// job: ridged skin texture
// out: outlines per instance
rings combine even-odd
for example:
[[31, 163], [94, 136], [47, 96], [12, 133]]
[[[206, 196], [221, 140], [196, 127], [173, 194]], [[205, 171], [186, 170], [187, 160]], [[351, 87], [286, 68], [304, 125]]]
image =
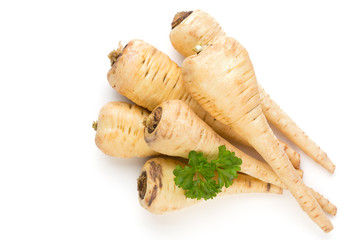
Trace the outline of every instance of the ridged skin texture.
[[[145, 140], [150, 147], [156, 151], [166, 155], [187, 158], [189, 151], [193, 150], [201, 152], [210, 159], [216, 158], [218, 151], [218, 146], [225, 145], [228, 150], [235, 152], [236, 156], [243, 160], [241, 168], [244, 173], [260, 179], [265, 182], [269, 182], [286, 189], [286, 187], [279, 178], [268, 165], [263, 162], [253, 158], [232, 145], [217, 134], [204, 122], [184, 103], [178, 100], [169, 100], [159, 105], [157, 109], [161, 107], [161, 117], [154, 131], [150, 132], [145, 129]], [[316, 198], [323, 209], [332, 215], [336, 215], [336, 207], [320, 194], [309, 188], [309, 190]], [[149, 119], [154, 119], [155, 110], [149, 115]], [[302, 175], [301, 169], [299, 175]]]
[[[268, 182], [282, 187], [283, 185], [278, 176], [272, 170], [269, 165], [246, 154], [232, 145], [220, 136], [214, 131], [204, 122], [185, 104], [181, 101], [177, 100], [169, 100], [159, 105], [162, 110], [162, 116], [154, 131], [151, 133], [145, 129], [145, 140], [151, 149], [166, 155], [182, 157], [187, 158], [189, 152], [193, 150], [202, 152], [210, 159], [216, 158], [219, 146], [225, 145], [228, 150], [235, 152], [236, 156], [242, 159], [241, 173], [242, 172], [266, 182]], [[154, 111], [148, 116], [152, 120]]]
[[[182, 79], [181, 70], [176, 63], [171, 60], [168, 56], [151, 45], [141, 40], [131, 40], [123, 50], [122, 54], [117, 60], [108, 73], [108, 80], [110, 85], [117, 91], [139, 105], [151, 111], [165, 100], [180, 99], [190, 106], [192, 110], [218, 133], [226, 138], [243, 144], [249, 146], [249, 144], [242, 136], [235, 133], [229, 126], [225, 125], [218, 121], [204, 110], [189, 94], [186, 90]], [[282, 143], [290, 157], [294, 166], [299, 168], [300, 164], [300, 155], [284, 143]]]
[[183, 64], [183, 78], [186, 88], [205, 110], [225, 124], [229, 125], [239, 134], [246, 137], [248, 141], [273, 169], [299, 203], [302, 208], [321, 229], [326, 232], [331, 231], [333, 227], [330, 221], [323, 211], [314, 197], [303, 182], [291, 164], [282, 147], [281, 148], [277, 139], [271, 130], [262, 112], [256, 79], [251, 62], [246, 51], [243, 46], [234, 39], [229, 37], [222, 37], [204, 49], [200, 54], [188, 57]]
[[122, 56], [117, 60], [108, 73], [108, 79], [109, 83], [116, 91], [130, 99], [137, 104], [152, 111], [159, 103], [169, 99], [180, 99], [190, 105], [197, 104], [194, 101], [184, 89], [181, 79], [181, 69], [165, 54], [143, 41], [139, 40], [131, 40], [123, 50]]
[[[206, 45], [214, 42], [225, 35], [218, 22], [210, 15], [200, 10], [194, 11], [171, 31], [170, 35], [170, 39], [175, 49], [181, 54], [186, 57], [196, 54], [194, 49], [196, 45]], [[267, 120], [275, 126], [309, 156], [315, 161], [321, 165], [331, 173], [335, 172], [335, 165], [329, 158], [325, 152], [301, 130], [291, 118], [274, 102], [260, 85], [258, 84], [260, 101], [261, 106]], [[287, 152], [290, 157], [292, 155]]]
[[[177, 210], [199, 203], [204, 202], [204, 200], [199, 200], [186, 198], [184, 191], [175, 185], [173, 171], [177, 165], [185, 166], [182, 162], [168, 158], [154, 158], [147, 161], [143, 167], [141, 173], [146, 172], [146, 190], [143, 198], [139, 197], [139, 201], [142, 207], [155, 214], [162, 214]], [[239, 173], [238, 178], [233, 180], [233, 184], [228, 188], [223, 188], [221, 193], [218, 194], [217, 197], [243, 193], [271, 193], [280, 194], [282, 193], [282, 189], [271, 184], [265, 183], [257, 179]]]
[[150, 156], [157, 155], [155, 151], [148, 147], [144, 140], [144, 127], [142, 123], [143, 119], [149, 115], [148, 111], [135, 105], [124, 102], [111, 102], [104, 105], [99, 112], [97, 128], [95, 139], [97, 147], [106, 154], [111, 156], [125, 158]]

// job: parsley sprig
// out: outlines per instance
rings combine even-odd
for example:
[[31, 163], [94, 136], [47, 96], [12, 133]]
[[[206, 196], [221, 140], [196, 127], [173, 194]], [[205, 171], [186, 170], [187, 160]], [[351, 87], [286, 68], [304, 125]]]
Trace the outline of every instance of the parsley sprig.
[[[237, 177], [237, 172], [240, 171], [241, 159], [236, 157], [234, 152], [231, 152], [223, 145], [218, 148], [219, 150], [218, 158], [209, 162], [202, 152], [197, 152], [193, 151], [189, 152], [189, 159], [188, 166], [182, 167], [178, 164], [172, 173], [175, 175], [174, 181], [177, 186], [185, 190], [185, 196], [189, 198], [198, 199], [202, 198], [206, 200], [211, 199], [218, 194], [223, 186], [228, 187], [233, 183], [233, 179]], [[217, 178], [214, 179], [217, 171]]]

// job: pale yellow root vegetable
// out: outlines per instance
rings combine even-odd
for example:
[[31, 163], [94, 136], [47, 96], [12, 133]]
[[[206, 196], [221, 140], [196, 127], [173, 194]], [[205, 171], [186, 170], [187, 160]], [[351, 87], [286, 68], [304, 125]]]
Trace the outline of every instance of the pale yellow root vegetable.
[[[139, 157], [146, 157], [160, 154], [148, 147], [144, 140], [144, 126], [142, 123], [143, 119], [149, 115], [148, 111], [130, 103], [122, 102], [110, 102], [103, 106], [99, 114], [99, 120], [93, 124], [93, 127], [97, 132], [95, 139], [97, 145], [101, 151], [110, 156], [126, 158]], [[298, 168], [298, 172], [300, 173], [303, 171]], [[270, 184], [268, 183], [261, 183], [263, 185]], [[231, 191], [228, 188], [225, 192]], [[262, 181], [256, 180], [258, 182]]]
[[[150, 113], [147, 110], [126, 102], [109, 102], [102, 107], [99, 114], [99, 120], [93, 123], [93, 127], [96, 132], [95, 141], [100, 150], [106, 154], [111, 156], [124, 158], [141, 157], [147, 157], [161, 154], [151, 149], [144, 141], [144, 128], [143, 119], [147, 117]], [[296, 169], [302, 178], [304, 172], [300, 169]]]
[[199, 102], [201, 106], [215, 118], [225, 124], [230, 126], [239, 134], [246, 137], [248, 141], [273, 169], [296, 199], [302, 208], [319, 227], [325, 232], [331, 231], [333, 227], [331, 222], [307, 187], [303, 182], [290, 162], [287, 156], [270, 128], [262, 111], [256, 78], [251, 61], [245, 48], [234, 39], [229, 37], [221, 37], [215, 42], [209, 45], [196, 55], [191, 56], [185, 59], [182, 70], [184, 83], [187, 89], [195, 99]]
[[[225, 145], [227, 149], [235, 153], [235, 155], [243, 160], [241, 167], [242, 172], [257, 178], [265, 182], [272, 183], [282, 188], [286, 188], [279, 178], [269, 166], [263, 162], [253, 158], [232, 145], [216, 133], [203, 121], [184, 103], [178, 100], [169, 100], [159, 105], [149, 116], [145, 121], [146, 126], [145, 133], [145, 140], [151, 148], [158, 152], [167, 155], [187, 158], [190, 151], [193, 150], [201, 152], [210, 159], [216, 158], [218, 153], [218, 146]], [[336, 215], [336, 207], [321, 195], [316, 192], [317, 199], [323, 209], [332, 215]], [[302, 170], [298, 173], [302, 175]], [[311, 188], [310, 191], [315, 193]]]
[[[175, 49], [185, 57], [193, 55], [198, 51], [201, 46], [205, 46], [214, 42], [219, 38], [225, 36], [225, 32], [221, 28], [218, 22], [210, 15], [200, 10], [196, 10], [192, 12], [179, 12], [174, 18], [172, 25], [172, 30], [170, 34], [170, 39]], [[259, 93], [261, 106], [267, 120], [280, 130], [285, 135], [309, 156], [315, 161], [321, 165], [330, 172], [333, 173], [335, 169], [335, 166], [324, 151], [301, 130], [296, 124], [269, 96], [259, 84]]]
[[[154, 214], [162, 214], [181, 209], [205, 201], [203, 200], [199, 200], [187, 198], [186, 199], [184, 191], [175, 185], [173, 171], [177, 165], [185, 166], [182, 162], [174, 160], [170, 158], [154, 158], [147, 161], [143, 167], [140, 175], [137, 181], [137, 185], [139, 196], [139, 201], [142, 207]], [[269, 183], [265, 183], [259, 180], [243, 174], [238, 174], [237, 178], [233, 180], [233, 184], [228, 188], [223, 187], [222, 192], [216, 196], [224, 196], [242, 193], [270, 193], [281, 194], [283, 189]]]
[[[99, 120], [93, 123], [93, 127], [96, 132], [95, 141], [98, 148], [106, 154], [111, 156], [125, 158], [154, 156], [160, 154], [148, 147], [144, 140], [144, 128], [143, 119], [147, 117], [149, 113], [147, 110], [126, 102], [109, 102], [102, 107], [99, 114]], [[303, 173], [302, 169], [296, 169], [302, 178]]]
[[263, 181], [282, 186], [282, 182], [269, 165], [250, 156], [233, 146], [227, 141], [221, 137], [205, 123], [184, 103], [178, 100], [170, 100], [162, 103], [153, 111], [145, 121], [146, 127], [144, 135], [145, 141], [149, 147], [156, 151], [166, 155], [182, 157], [187, 159], [189, 151], [201, 151], [210, 159], [216, 159], [218, 152], [218, 146], [225, 145], [228, 150], [235, 152], [236, 156], [242, 159], [241, 172], [247, 174]]
[[98, 121], [93, 126], [96, 131], [95, 141], [98, 148], [106, 154], [111, 156], [125, 158], [150, 156], [157, 155], [157, 152], [148, 147], [144, 140], [144, 127], [142, 123], [143, 119], [149, 115], [148, 111], [135, 105], [124, 102], [111, 102], [104, 105], [99, 112]]
[[[108, 78], [109, 84], [121, 94], [125, 96], [137, 104], [152, 111], [159, 104], [166, 100], [179, 99], [188, 104], [196, 114], [206, 122], [217, 132], [224, 137], [249, 146], [248, 142], [243, 138], [237, 134], [229, 127], [217, 121], [209, 114], [187, 93], [182, 81], [181, 70], [176, 63], [171, 60], [168, 56], [151, 45], [141, 40], [131, 40], [124, 49], [120, 44], [118, 49], [108, 55], [112, 62], [112, 67], [108, 73]], [[300, 155], [285, 143], [281, 143], [286, 151], [294, 167], [299, 169], [300, 165]]]
[[309, 156], [315, 161], [326, 169], [332, 173], [335, 171], [335, 165], [329, 158], [325, 152], [311, 139], [307, 135], [304, 131], [300, 129], [292, 119], [276, 104], [264, 90], [259, 84], [259, 90], [260, 98], [262, 99], [261, 103], [262, 109], [268, 120], [286, 136], [293, 142], [305, 153]]

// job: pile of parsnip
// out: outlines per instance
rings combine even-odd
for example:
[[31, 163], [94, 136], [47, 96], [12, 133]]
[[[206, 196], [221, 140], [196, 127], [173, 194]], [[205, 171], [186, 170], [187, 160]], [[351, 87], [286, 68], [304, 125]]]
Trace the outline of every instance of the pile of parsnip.
[[[135, 103], [111, 102], [104, 105], [100, 111], [98, 119], [93, 125], [96, 132], [96, 146], [107, 155], [123, 158], [158, 156], [147, 161], [141, 170], [137, 183], [140, 205], [154, 214], [161, 214], [186, 207], [203, 201], [186, 197], [184, 191], [174, 183], [174, 170], [177, 165], [186, 166], [188, 156], [191, 151], [201, 152], [209, 160], [217, 158], [219, 146], [224, 146], [242, 160], [241, 169], [231, 186], [222, 188], [218, 196], [240, 193], [270, 193], [281, 194], [284, 189], [290, 191], [301, 207], [324, 232], [329, 232], [334, 228], [327, 215], [336, 215], [337, 208], [318, 192], [303, 183], [300, 165], [300, 155], [285, 143], [278, 140], [269, 126], [269, 122], [274, 126], [311, 158], [331, 173], [335, 171], [335, 166], [324, 151], [303, 132], [269, 96], [257, 81], [254, 70], [247, 51], [238, 41], [226, 35], [216, 20], [208, 14], [200, 10], [176, 13], [171, 25], [170, 40], [175, 49], [186, 58], [181, 68], [164, 53], [142, 40], [132, 40], [110, 53], [111, 67], [107, 75], [108, 82], [115, 90]], [[239, 143], [254, 149], [261, 155], [266, 162], [253, 158], [228, 142]], [[172, 159], [171, 156], [184, 158], [184, 161]]]

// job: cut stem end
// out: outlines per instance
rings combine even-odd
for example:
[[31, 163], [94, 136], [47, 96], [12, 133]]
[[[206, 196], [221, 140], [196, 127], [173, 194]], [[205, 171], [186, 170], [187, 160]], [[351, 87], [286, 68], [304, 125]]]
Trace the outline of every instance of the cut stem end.
[[174, 29], [176, 27], [192, 13], [194, 11], [181, 11], [183, 12], [179, 12], [175, 15], [171, 24], [172, 29]]
[[163, 108], [159, 107], [155, 109], [148, 117], [144, 119], [143, 123], [145, 126], [148, 132], [148, 133], [152, 133], [155, 130], [159, 123], [161, 119], [162, 113], [162, 109]]
[[145, 193], [146, 193], [147, 185], [147, 176], [146, 171], [143, 171], [139, 177], [138, 176], [137, 183], [137, 188], [139, 195], [140, 199], [144, 199]]
[[124, 48], [121, 44], [121, 42], [119, 42], [118, 47], [117, 49], [112, 51], [108, 54], [108, 58], [110, 59], [111, 65], [112, 67], [116, 61], [120, 56], [121, 58]]
[[93, 121], [92, 128], [96, 131], [97, 131], [98, 121]]

